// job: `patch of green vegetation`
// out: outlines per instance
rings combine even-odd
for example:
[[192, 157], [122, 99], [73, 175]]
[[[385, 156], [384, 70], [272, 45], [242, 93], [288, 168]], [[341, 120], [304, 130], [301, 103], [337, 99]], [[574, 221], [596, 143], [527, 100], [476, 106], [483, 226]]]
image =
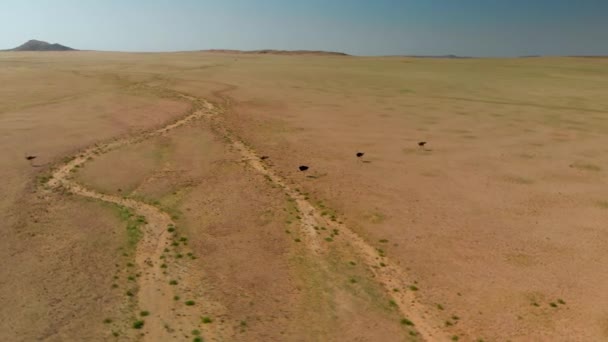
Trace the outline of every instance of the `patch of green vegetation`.
[[180, 296], [176, 295], [173, 297], [174, 301], [179, 301], [180, 300]]
[[554, 308], [557, 308], [558, 306], [555, 302], [551, 302], [549, 305]]
[[190, 306], [196, 305], [194, 304], [196, 303], [192, 300], [189, 300], [185, 302], [185, 305]]
[[386, 239], [382, 239], [378, 241], [381, 243], [386, 243], [390, 242]]
[[191, 334], [195, 336], [199, 336], [201, 332], [199, 331], [201, 330], [194, 329], [196, 330], [192, 330], [191, 333]]
[[608, 201], [607, 201], [602, 200], [597, 202], [598, 206], [603, 209], [608, 209]]
[[400, 322], [403, 325], [410, 326], [414, 326], [414, 323], [410, 320], [406, 318], [402, 318]]
[[114, 321], [110, 318], [107, 318], [103, 320], [103, 323], [108, 324], [112, 323]]
[[514, 176], [510, 175], [512, 176], [505, 176], [504, 179], [508, 182], [525, 185], [533, 184], [534, 182], [533, 180], [519, 176]]
[[212, 318], [207, 316], [203, 316], [201, 319], [202, 323], [207, 324], [214, 322]]
[[334, 240], [332, 238], [328, 237], [324, 239], [326, 240], [324, 241], [331, 242]]
[[172, 285], [177, 285], [178, 283], [178, 281], [176, 280], [173, 280], [169, 281], [169, 284]]
[[140, 316], [144, 317], [149, 316], [150, 312], [148, 311], [144, 311], [146, 310], [140, 312]]
[[193, 342], [202, 342], [205, 341], [201, 338], [203, 337], [197, 336], [193, 339]]
[[566, 304], [564, 300], [560, 299], [558, 299], [557, 302], [562, 305], [565, 305]]
[[410, 285], [408, 288], [412, 291], [418, 291], [419, 289], [418, 287], [414, 285]]
[[460, 338], [456, 335], [452, 336], [451, 340], [454, 341], [458, 341], [459, 339]]
[[598, 172], [602, 170], [601, 167], [598, 166], [594, 164], [581, 162], [576, 162], [570, 165], [570, 166], [577, 169], [581, 170], [588, 171]]
[[135, 329], [142, 329], [145, 323], [143, 320], [138, 320], [134, 322], [132, 326]]
[[438, 304], [436, 305], [438, 310], [442, 310], [443, 312], [444, 308], [441, 304]]

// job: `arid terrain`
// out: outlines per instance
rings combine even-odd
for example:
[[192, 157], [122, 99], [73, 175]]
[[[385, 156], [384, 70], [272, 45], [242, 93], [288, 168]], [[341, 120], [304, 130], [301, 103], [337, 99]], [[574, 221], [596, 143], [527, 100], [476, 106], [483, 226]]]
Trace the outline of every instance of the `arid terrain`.
[[0, 52], [0, 259], [0, 341], [608, 341], [608, 63], [608, 59], [560, 58], [478, 59], [375, 58], [316, 54], [209, 52], [169, 53], [114, 53], [73, 51], [65, 52]]

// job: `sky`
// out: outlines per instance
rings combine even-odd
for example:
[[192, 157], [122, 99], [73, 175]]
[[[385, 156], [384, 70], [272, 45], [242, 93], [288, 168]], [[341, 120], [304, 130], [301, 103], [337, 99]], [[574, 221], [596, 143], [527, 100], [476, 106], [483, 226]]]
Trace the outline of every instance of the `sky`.
[[0, 0], [0, 49], [13, 48], [30, 39], [37, 39], [81, 49], [119, 51], [176, 51], [210, 49], [299, 49], [339, 51], [357, 55], [444, 55], [451, 54], [467, 56], [578, 55], [608, 55], [608, 0], [96, 0]]

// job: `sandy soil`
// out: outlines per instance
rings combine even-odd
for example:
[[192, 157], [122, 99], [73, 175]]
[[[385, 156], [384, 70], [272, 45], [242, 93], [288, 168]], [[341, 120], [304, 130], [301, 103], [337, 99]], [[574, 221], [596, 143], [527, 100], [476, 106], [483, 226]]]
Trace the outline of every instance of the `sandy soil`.
[[[8, 152], [0, 159], [2, 174], [2, 254], [9, 262], [0, 274], [2, 340], [193, 340], [199, 335], [208, 340], [339, 340], [587, 341], [608, 339], [608, 313], [602, 304], [608, 285], [605, 250], [608, 196], [606, 192], [608, 101], [604, 97], [606, 61], [570, 58], [503, 60], [428, 60], [397, 58], [199, 54], [124, 54], [79, 52], [71, 54], [2, 53], [0, 79], [14, 85], [0, 90], [0, 145]], [[42, 71], [49, 81], [30, 88]], [[26, 154], [39, 155], [31, 164], [23, 159]], [[311, 167], [306, 173], [297, 170], [302, 163]]]

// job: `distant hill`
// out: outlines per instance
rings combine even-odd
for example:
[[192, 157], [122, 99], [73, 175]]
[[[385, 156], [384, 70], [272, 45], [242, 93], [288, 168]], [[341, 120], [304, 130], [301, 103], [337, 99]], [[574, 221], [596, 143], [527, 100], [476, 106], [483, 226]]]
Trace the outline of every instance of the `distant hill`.
[[340, 52], [325, 51], [307, 50], [275, 50], [269, 49], [244, 51], [242, 50], [218, 49], [211, 49], [209, 50], [201, 50], [201, 52], [214, 53], [244, 54], [261, 54], [284, 55], [308, 55], [331, 56], [349, 56], [348, 54]]
[[15, 48], [7, 51], [75, 51], [75, 49], [60, 44], [54, 43], [56, 44], [51, 44], [47, 42], [43, 41], [35, 40], [29, 40], [29, 41]]

